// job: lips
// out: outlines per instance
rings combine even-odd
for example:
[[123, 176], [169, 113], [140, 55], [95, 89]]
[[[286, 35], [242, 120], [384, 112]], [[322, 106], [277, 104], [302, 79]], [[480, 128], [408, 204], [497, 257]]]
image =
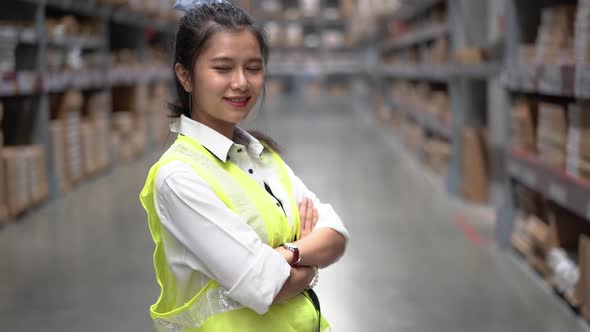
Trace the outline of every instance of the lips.
[[240, 108], [242, 107], [246, 107], [248, 104], [251, 98], [252, 97], [248, 96], [246, 97], [225, 97], [223, 98], [226, 102], [232, 106]]

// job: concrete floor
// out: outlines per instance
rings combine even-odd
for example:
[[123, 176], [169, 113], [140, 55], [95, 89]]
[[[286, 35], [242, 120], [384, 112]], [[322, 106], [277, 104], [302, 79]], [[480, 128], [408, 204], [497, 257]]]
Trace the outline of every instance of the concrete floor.
[[[260, 113], [255, 122], [285, 147], [285, 158], [305, 182], [324, 200], [332, 203], [347, 225], [352, 237], [346, 256], [336, 265], [322, 272], [318, 291], [324, 312], [337, 332], [380, 331], [426, 332], [431, 331], [573, 332], [586, 330], [573, 314], [512, 257], [487, 245], [478, 245], [468, 239], [456, 224], [456, 216], [464, 216], [485, 234], [490, 231], [489, 222], [475, 210], [448, 196], [437, 181], [432, 181], [380, 130], [347, 107], [326, 111], [321, 108]], [[101, 331], [152, 331], [147, 307], [156, 300], [157, 292], [151, 260], [153, 245], [149, 236], [144, 213], [137, 198], [148, 168], [155, 157], [147, 157], [141, 161], [121, 166], [114, 171], [81, 186], [64, 197], [24, 217], [20, 222], [0, 229], [0, 331], [88, 332]]]

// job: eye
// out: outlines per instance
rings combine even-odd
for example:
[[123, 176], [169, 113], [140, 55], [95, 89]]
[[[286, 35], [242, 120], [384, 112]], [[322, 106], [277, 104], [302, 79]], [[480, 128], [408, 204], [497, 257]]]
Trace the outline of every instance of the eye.
[[214, 69], [219, 72], [222, 73], [226, 73], [230, 71], [231, 71], [232, 68], [230, 67], [215, 67], [212, 69]]
[[254, 72], [260, 72], [262, 69], [262, 67], [255, 66], [257, 67], [249, 67], [245, 68], [249, 71]]

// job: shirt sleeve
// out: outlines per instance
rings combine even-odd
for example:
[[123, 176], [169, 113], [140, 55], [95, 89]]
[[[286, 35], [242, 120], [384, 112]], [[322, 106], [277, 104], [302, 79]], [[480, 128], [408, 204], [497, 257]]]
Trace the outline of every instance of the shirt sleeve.
[[176, 161], [161, 167], [156, 182], [157, 190], [156, 205], [163, 227], [186, 248], [184, 263], [214, 279], [226, 290], [226, 294], [243, 305], [252, 309], [259, 314], [265, 314], [289, 276], [291, 268], [284, 258], [275, 250], [262, 242], [258, 234], [222, 202], [207, 183], [187, 164]]
[[294, 194], [296, 201], [300, 202], [306, 197], [312, 200], [314, 207], [318, 209], [318, 221], [314, 229], [315, 230], [323, 228], [331, 228], [343, 236], [348, 243], [349, 238], [349, 234], [341, 219], [330, 204], [321, 202], [315, 193], [308, 189], [307, 187], [299, 177], [295, 175], [292, 169], [287, 165], [287, 169], [293, 186]]

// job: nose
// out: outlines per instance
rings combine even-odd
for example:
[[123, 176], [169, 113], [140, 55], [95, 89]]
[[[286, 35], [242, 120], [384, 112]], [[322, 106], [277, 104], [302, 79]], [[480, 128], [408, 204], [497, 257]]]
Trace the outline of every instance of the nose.
[[232, 79], [231, 86], [233, 90], [244, 91], [248, 90], [249, 82], [247, 77], [245, 74], [244, 70], [237, 70], [232, 77]]

